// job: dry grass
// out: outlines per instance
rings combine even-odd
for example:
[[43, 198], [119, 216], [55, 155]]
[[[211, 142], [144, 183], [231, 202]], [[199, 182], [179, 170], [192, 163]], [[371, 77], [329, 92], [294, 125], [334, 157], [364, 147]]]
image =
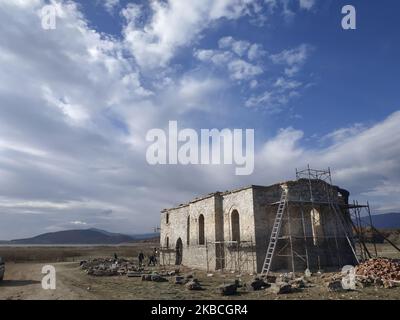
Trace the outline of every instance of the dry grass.
[[[136, 243], [131, 245], [118, 246], [52, 247], [0, 247], [0, 253], [7, 261], [26, 262], [17, 264], [7, 263], [6, 276], [7, 281], [38, 280], [37, 284], [21, 287], [9, 287], [5, 284], [0, 293], [0, 300], [10, 298], [34, 299], [38, 298], [61, 299], [172, 299], [180, 300], [187, 299], [254, 299], [258, 300], [289, 299], [378, 299], [400, 299], [400, 287], [389, 289], [378, 289], [370, 287], [361, 290], [346, 292], [329, 292], [325, 286], [324, 279], [317, 275], [313, 276], [311, 280], [315, 286], [296, 293], [284, 295], [278, 295], [264, 291], [251, 292], [240, 287], [238, 295], [231, 297], [223, 297], [218, 291], [218, 286], [224, 283], [231, 283], [236, 279], [240, 279], [242, 283], [249, 283], [254, 276], [243, 274], [213, 272], [213, 276], [208, 276], [206, 272], [198, 270], [192, 270], [184, 267], [180, 268], [181, 273], [185, 275], [191, 273], [199, 280], [205, 290], [201, 291], [188, 291], [184, 286], [174, 284], [173, 276], [168, 282], [160, 283], [143, 281], [139, 278], [129, 278], [125, 276], [103, 277], [96, 277], [90, 276], [80, 269], [77, 261], [89, 258], [100, 257], [112, 257], [115, 251], [120, 257], [131, 258], [136, 257], [141, 250], [148, 255], [156, 245], [155, 243]], [[58, 284], [53, 296], [40, 296], [48, 293], [40, 289], [41, 264], [50, 262], [61, 262], [56, 264]], [[400, 257], [389, 245], [379, 244], [378, 249], [381, 255], [396, 258]], [[157, 267], [150, 267], [148, 272], [161, 270]], [[175, 269], [174, 265], [167, 269]]]
[[45, 246], [19, 246], [15, 247], [3, 246], [5, 247], [0, 246], [0, 255], [5, 261], [18, 263], [23, 262], [71, 262], [98, 257], [113, 257], [115, 252], [119, 257], [132, 258], [136, 258], [141, 250], [143, 251], [145, 255], [149, 255], [157, 244], [145, 242], [141, 243], [138, 242], [133, 244], [116, 246]]

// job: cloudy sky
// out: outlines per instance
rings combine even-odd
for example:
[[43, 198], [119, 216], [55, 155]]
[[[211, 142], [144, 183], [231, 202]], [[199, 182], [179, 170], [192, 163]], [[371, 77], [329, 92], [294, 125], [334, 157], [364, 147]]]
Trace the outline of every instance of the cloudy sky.
[[[0, 0], [0, 239], [20, 238], [63, 229], [94, 227], [124, 233], [148, 233], [159, 224], [159, 212], [163, 208], [184, 202], [196, 196], [251, 184], [268, 184], [294, 178], [296, 167], [332, 168], [334, 182], [349, 190], [353, 199], [369, 200], [376, 214], [400, 210], [400, 80], [399, 3], [395, 0], [344, 1], [338, 0], [196, 0], [143, 1], [107, 0], [57, 1], [56, 30], [43, 30], [41, 22], [41, 8], [49, 1], [39, 0]], [[153, 128], [167, 128], [169, 120], [177, 120], [179, 128], [244, 128], [255, 128], [255, 170], [251, 176], [236, 176], [233, 165], [150, 166], [146, 161], [146, 132]], [[341, 25], [341, 7], [353, 1], [357, 11], [357, 30], [342, 30]]]

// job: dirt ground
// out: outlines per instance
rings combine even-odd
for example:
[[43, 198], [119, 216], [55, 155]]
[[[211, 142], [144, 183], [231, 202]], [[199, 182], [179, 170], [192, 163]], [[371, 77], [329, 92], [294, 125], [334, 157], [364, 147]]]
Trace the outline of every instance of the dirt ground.
[[[370, 287], [355, 291], [337, 293], [328, 291], [324, 284], [324, 280], [318, 275], [312, 276], [311, 281], [315, 287], [307, 288], [300, 292], [280, 295], [273, 294], [266, 291], [247, 291], [243, 288], [238, 288], [238, 295], [230, 297], [222, 297], [216, 288], [222, 283], [231, 283], [236, 279], [240, 279], [242, 283], [248, 283], [255, 276], [214, 272], [211, 277], [206, 272], [181, 268], [181, 273], [185, 275], [190, 273], [197, 277], [205, 290], [201, 291], [189, 291], [184, 286], [174, 284], [173, 277], [170, 277], [168, 282], [162, 283], [143, 281], [139, 278], [129, 278], [125, 276], [101, 277], [88, 276], [79, 266], [79, 257], [72, 259], [68, 257], [68, 261], [48, 263], [56, 266], [57, 284], [56, 290], [43, 290], [41, 284], [42, 276], [41, 272], [44, 262], [7, 262], [4, 281], [0, 285], [0, 300], [9, 299], [49, 299], [54, 300], [61, 299], [65, 300], [72, 299], [86, 300], [105, 299], [194, 299], [258, 299], [272, 300], [277, 299], [281, 300], [294, 299], [338, 299], [351, 300], [364, 299], [369, 300], [374, 299], [400, 299], [400, 287], [389, 289]], [[91, 248], [98, 255], [108, 256], [99, 248]], [[29, 248], [32, 254], [43, 249]], [[381, 248], [388, 255], [392, 255], [391, 251], [386, 248]], [[116, 251], [108, 248], [106, 253]], [[86, 256], [88, 248], [84, 250]], [[151, 249], [151, 244], [146, 246]], [[131, 247], [128, 252], [133, 252]]]

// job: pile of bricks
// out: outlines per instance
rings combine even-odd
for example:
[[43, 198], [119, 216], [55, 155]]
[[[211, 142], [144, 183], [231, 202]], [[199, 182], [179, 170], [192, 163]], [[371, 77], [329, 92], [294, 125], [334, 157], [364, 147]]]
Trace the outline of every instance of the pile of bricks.
[[360, 264], [355, 268], [355, 272], [357, 276], [358, 280], [365, 284], [369, 284], [382, 285], [386, 287], [392, 287], [397, 284], [400, 284], [400, 260], [383, 258], [378, 258], [374, 259], [370, 259]]

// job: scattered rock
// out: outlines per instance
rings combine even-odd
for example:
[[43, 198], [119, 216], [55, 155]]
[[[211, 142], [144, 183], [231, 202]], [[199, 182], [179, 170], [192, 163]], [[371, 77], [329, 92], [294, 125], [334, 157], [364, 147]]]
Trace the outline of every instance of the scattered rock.
[[151, 281], [158, 282], [167, 282], [169, 281], [165, 278], [157, 274], [153, 274], [152, 276], [151, 274]]
[[395, 283], [391, 281], [385, 280], [384, 279], [383, 284], [384, 288], [388, 289], [391, 288], [395, 287]]
[[286, 294], [294, 292], [292, 287], [289, 283], [281, 282], [279, 283], [272, 283], [270, 287], [266, 290], [269, 292], [277, 294]]
[[187, 281], [184, 277], [180, 276], [176, 276], [175, 279], [175, 284], [179, 284], [181, 285], [187, 283]]
[[277, 277], [272, 275], [268, 275], [266, 278], [266, 281], [269, 283], [275, 283], [277, 279]]
[[287, 283], [294, 279], [294, 274], [292, 272], [288, 273], [281, 274], [276, 278], [275, 282], [278, 283]]
[[148, 275], [142, 275], [142, 281], [152, 281], [151, 278], [152, 280], [152, 275], [146, 274]]
[[342, 285], [342, 281], [340, 280], [331, 280], [333, 281], [329, 281], [326, 285], [328, 289], [328, 291], [335, 292], [339, 292], [344, 290]]
[[257, 277], [249, 284], [248, 288], [249, 290], [256, 291], [264, 289], [270, 287], [270, 284], [267, 283], [263, 280]]
[[185, 285], [188, 290], [202, 290], [202, 288], [198, 280], [197, 279], [193, 279], [191, 280]]
[[82, 266], [87, 264], [87, 260], [83, 260], [79, 262], [81, 263], [79, 264], [81, 268]]
[[236, 295], [237, 293], [238, 284], [236, 282], [233, 284], [229, 284], [225, 285], [225, 284], [218, 287], [218, 288], [220, 292], [223, 296], [227, 296]]
[[289, 281], [289, 283], [293, 288], [298, 289], [302, 289], [307, 287], [308, 285], [306, 284], [308, 284], [303, 277], [302, 277]]

